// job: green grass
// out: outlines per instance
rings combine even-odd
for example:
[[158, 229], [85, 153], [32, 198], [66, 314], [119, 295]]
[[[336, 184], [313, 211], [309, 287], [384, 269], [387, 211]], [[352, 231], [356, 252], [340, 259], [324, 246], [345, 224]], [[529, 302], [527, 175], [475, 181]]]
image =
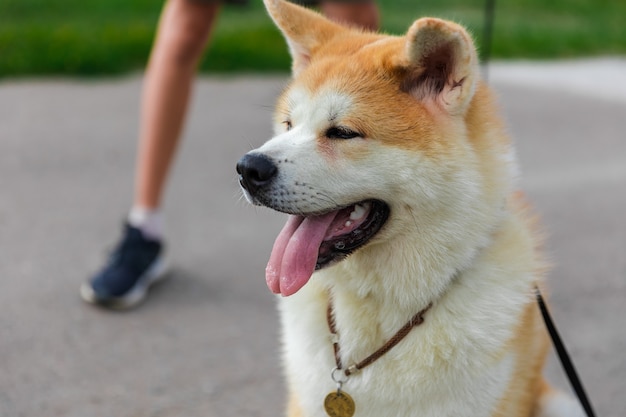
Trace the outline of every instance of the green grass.
[[[161, 5], [161, 0], [0, 0], [0, 77], [55, 75], [70, 75], [89, 76], [118, 74], [142, 69], [148, 56]], [[491, 55], [496, 58], [523, 58], [544, 59], [614, 54], [626, 54], [626, 0], [509, 0], [497, 2]], [[266, 15], [260, 0], [251, 0], [247, 7], [225, 7], [220, 17], [209, 48], [201, 64], [201, 70], [205, 72], [262, 72], [285, 71], [289, 68], [289, 59], [283, 39]], [[484, 20], [484, 0], [379, 0], [382, 18], [382, 31], [401, 35], [417, 17], [428, 15], [452, 19], [467, 26], [481, 44]]]

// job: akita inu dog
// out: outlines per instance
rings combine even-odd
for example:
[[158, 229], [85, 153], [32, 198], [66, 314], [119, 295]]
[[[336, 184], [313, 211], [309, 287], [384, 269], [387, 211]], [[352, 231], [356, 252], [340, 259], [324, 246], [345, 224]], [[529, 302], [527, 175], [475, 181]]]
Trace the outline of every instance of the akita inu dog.
[[480, 78], [476, 51], [468, 32], [455, 23], [428, 17], [415, 21], [403, 38], [345, 28], [310, 10], [279, 0], [264, 0], [269, 13], [286, 38], [293, 60], [293, 79], [278, 101], [275, 122], [276, 136], [238, 161], [237, 169], [247, 200], [291, 215], [275, 242], [266, 271], [267, 285], [280, 299], [290, 417], [346, 416], [369, 417], [579, 416], [578, 404], [551, 388], [540, 373], [550, 344], [534, 296], [534, 287], [541, 284], [544, 265], [539, 249], [538, 231], [517, 188], [514, 149], [497, 114], [494, 98]]

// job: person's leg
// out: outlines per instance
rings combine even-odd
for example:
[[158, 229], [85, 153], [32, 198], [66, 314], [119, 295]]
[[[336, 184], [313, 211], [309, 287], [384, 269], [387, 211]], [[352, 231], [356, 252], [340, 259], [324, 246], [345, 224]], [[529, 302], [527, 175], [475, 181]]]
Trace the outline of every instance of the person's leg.
[[159, 207], [170, 167], [179, 142], [198, 61], [206, 45], [214, 21], [219, 9], [219, 1], [197, 0], [167, 0], [163, 9], [145, 76], [141, 105], [138, 155], [137, 159], [133, 205], [125, 226], [122, 238], [105, 266], [93, 277], [81, 286], [81, 295], [84, 300], [114, 308], [128, 308], [143, 300], [151, 284], [164, 275], [162, 231]]
[[337, 22], [345, 24], [359, 27], [370, 30], [377, 30], [379, 27], [379, 11], [375, 0], [363, 1], [350, 1], [324, 0], [319, 3], [320, 9], [325, 16]]
[[134, 206], [149, 209], [154, 209], [159, 207], [170, 167], [180, 138], [198, 62], [206, 45], [215, 18], [219, 8], [219, 2], [213, 2], [186, 0], [168, 0], [164, 7], [145, 76], [144, 87], [141, 102], [141, 114], [139, 134], [139, 148], [137, 160], [135, 182]]

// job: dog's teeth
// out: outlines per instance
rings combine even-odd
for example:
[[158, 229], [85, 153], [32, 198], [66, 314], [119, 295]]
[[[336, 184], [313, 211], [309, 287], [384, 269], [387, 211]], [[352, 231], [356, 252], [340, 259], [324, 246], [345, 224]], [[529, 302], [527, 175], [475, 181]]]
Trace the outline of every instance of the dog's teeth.
[[349, 227], [351, 226], [353, 222], [351, 220], [347, 220], [349, 221], [346, 221], [344, 225], [345, 227]]
[[[354, 206], [354, 210], [351, 212], [350, 217], [351, 220], [355, 220], [360, 219], [364, 215], [366, 211], [366, 207], [363, 205], [358, 204]], [[370, 204], [366, 203], [367, 207], [368, 206]]]

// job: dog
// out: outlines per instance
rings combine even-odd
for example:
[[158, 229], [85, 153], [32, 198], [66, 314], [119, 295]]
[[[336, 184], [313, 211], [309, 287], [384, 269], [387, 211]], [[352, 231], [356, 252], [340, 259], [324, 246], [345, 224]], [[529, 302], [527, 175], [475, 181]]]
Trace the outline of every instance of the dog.
[[280, 0], [264, 0], [268, 12], [285, 37], [292, 59], [292, 79], [276, 103], [275, 136], [240, 159], [236, 167], [246, 200], [290, 215], [274, 244], [266, 270], [267, 286], [279, 296], [288, 396], [288, 417], [472, 416], [547, 417], [583, 415], [576, 402], [550, 386], [541, 375], [550, 342], [533, 296], [536, 285], [541, 287], [546, 268], [541, 249], [541, 231], [519, 187], [514, 148], [498, 115], [496, 99], [481, 77], [477, 55], [471, 36], [458, 24], [430, 17], [415, 21], [404, 36], [389, 36], [341, 26], [306, 8]]

